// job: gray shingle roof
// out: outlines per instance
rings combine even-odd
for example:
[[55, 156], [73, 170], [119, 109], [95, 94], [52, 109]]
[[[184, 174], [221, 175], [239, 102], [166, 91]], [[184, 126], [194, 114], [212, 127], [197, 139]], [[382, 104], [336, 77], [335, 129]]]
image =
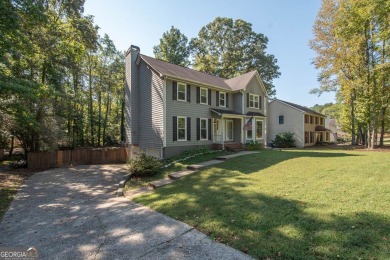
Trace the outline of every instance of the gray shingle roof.
[[313, 110], [306, 107], [289, 102], [278, 99], [274, 99], [282, 103], [288, 104], [289, 105], [295, 108], [304, 112], [320, 116], [324, 117], [326, 116]]
[[236, 91], [243, 89], [257, 72], [258, 71], [253, 71], [231, 79], [226, 79], [216, 76], [201, 72], [188, 68], [173, 64], [160, 60], [141, 54], [139, 54], [141, 59], [143, 60], [162, 75], [169, 76], [175, 78], [187, 80], [198, 83], [208, 85], [227, 90]]

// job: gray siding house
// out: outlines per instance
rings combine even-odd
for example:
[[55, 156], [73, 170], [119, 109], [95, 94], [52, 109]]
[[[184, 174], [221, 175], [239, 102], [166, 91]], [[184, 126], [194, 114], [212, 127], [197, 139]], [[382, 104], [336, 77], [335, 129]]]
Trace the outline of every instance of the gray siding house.
[[330, 130], [325, 128], [325, 120], [326, 116], [308, 108], [289, 102], [277, 99], [273, 99], [268, 105], [269, 111], [267, 120], [268, 122], [268, 139], [270, 143], [275, 138], [277, 134], [284, 132], [293, 132], [295, 138], [297, 147], [302, 147], [315, 145], [318, 142], [330, 142]]
[[223, 149], [241, 146], [250, 141], [256, 141], [265, 145], [267, 143], [266, 122], [268, 98], [266, 90], [257, 71], [253, 71], [231, 79], [225, 79], [159, 60], [141, 54], [139, 47], [132, 45], [126, 54], [126, 96], [126, 135], [131, 154], [142, 151], [159, 158], [167, 158], [178, 154], [184, 151], [200, 147], [205, 147]]

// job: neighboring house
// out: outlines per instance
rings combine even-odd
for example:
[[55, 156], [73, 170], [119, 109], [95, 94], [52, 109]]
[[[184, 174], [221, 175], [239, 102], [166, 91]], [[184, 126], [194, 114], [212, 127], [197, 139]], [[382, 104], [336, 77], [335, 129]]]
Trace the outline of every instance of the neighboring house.
[[225, 79], [159, 60], [140, 54], [140, 48], [132, 45], [126, 55], [126, 136], [132, 154], [142, 151], [160, 158], [166, 158], [197, 147], [215, 147], [219, 148], [240, 147], [248, 141], [256, 141], [266, 145], [266, 122], [268, 95], [257, 71], [253, 71], [231, 79]]
[[275, 138], [277, 134], [284, 132], [293, 132], [296, 140], [296, 146], [299, 147], [310, 146], [322, 141], [329, 142], [331, 130], [325, 128], [325, 120], [326, 116], [315, 111], [299, 105], [277, 99], [273, 99], [269, 104], [268, 109], [268, 139], [270, 143]]
[[345, 139], [347, 138], [347, 134], [341, 130], [341, 128], [338, 124], [336, 119], [329, 118], [328, 115], [325, 120], [325, 125], [331, 132], [330, 138], [330, 142], [337, 142], [337, 140], [338, 138]]

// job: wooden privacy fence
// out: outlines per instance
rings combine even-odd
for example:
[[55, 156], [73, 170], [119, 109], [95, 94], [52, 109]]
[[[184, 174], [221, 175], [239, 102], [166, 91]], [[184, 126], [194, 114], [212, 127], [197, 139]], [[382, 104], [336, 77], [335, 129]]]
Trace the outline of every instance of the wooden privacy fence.
[[32, 152], [28, 153], [28, 168], [35, 169], [50, 168], [66, 166], [70, 165], [93, 164], [127, 163], [129, 151], [126, 147], [111, 147], [109, 148], [79, 148], [72, 150], [61, 150], [50, 152]]

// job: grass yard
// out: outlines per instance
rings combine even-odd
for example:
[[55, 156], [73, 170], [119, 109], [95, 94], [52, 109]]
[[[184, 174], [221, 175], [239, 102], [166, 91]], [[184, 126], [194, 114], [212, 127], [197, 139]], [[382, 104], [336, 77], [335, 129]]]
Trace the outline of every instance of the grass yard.
[[384, 152], [297, 149], [280, 151], [265, 150], [258, 154], [235, 158], [185, 177], [150, 194], [139, 197], [133, 200], [172, 217], [194, 226], [214, 239], [244, 252], [256, 258], [289, 259], [327, 259], [331, 258], [350, 259], [390, 259], [390, 153]]
[[[149, 182], [165, 178], [171, 173], [185, 169], [189, 165], [211, 160], [223, 155], [231, 154], [231, 152], [223, 151], [218, 151], [214, 152], [197, 155], [184, 161], [177, 162], [166, 168], [162, 169], [159, 173], [149, 177], [132, 177], [126, 184], [124, 188], [126, 190], [130, 190], [142, 187], [147, 186]], [[174, 161], [180, 159], [185, 158], [185, 156], [177, 156], [164, 161], [164, 165], [171, 161]]]

